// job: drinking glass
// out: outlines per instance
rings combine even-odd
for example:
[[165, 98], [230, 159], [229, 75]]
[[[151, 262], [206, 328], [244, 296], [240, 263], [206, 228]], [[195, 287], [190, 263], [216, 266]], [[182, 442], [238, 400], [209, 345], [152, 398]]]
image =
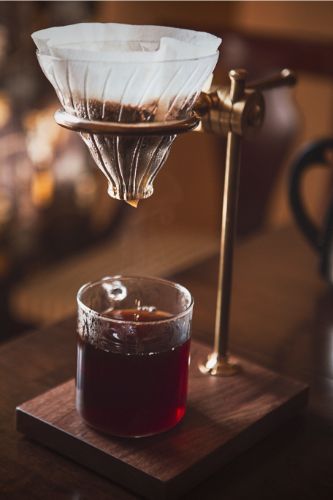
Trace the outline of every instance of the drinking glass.
[[193, 300], [189, 291], [181, 285], [162, 279], [134, 276], [114, 276], [84, 285], [77, 294], [78, 310], [78, 342], [76, 392], [76, 405], [79, 413], [86, 423], [98, 430], [108, 434], [125, 437], [140, 437], [154, 434], [168, 430], [177, 424], [185, 414], [189, 359], [191, 323], [193, 306]]

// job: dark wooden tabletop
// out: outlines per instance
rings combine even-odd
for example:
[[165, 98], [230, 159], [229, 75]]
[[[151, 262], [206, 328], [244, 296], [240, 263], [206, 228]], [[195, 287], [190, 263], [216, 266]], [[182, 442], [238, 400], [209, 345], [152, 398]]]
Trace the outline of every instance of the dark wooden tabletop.
[[[317, 257], [294, 228], [290, 228], [258, 236], [236, 246], [231, 326], [231, 345], [233, 351], [261, 364], [310, 384], [310, 400], [307, 414], [287, 423], [269, 437], [239, 457], [186, 495], [185, 500], [220, 499], [227, 500], [250, 499], [333, 499], [333, 291], [320, 278], [317, 271]], [[72, 377], [75, 370], [75, 319], [71, 318], [59, 324], [27, 335], [0, 346], [0, 499], [69, 499], [73, 500], [94, 499], [135, 499], [135, 495], [47, 449], [28, 440], [16, 432], [14, 416], [15, 406]], [[212, 342], [216, 291], [217, 257], [173, 277], [191, 290], [195, 298], [194, 337], [205, 342]]]

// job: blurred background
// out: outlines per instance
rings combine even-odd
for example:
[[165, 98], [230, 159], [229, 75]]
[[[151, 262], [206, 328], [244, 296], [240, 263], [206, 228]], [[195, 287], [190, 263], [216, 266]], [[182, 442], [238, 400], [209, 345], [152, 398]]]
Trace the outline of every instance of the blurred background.
[[[0, 312], [1, 322], [0, 341], [11, 338], [33, 327], [60, 319], [75, 311], [75, 292], [82, 283], [110, 274], [131, 273], [167, 276], [213, 254], [218, 250], [219, 227], [224, 168], [225, 139], [202, 134], [188, 134], [177, 139], [167, 162], [155, 183], [155, 194], [135, 209], [108, 197], [105, 178], [94, 165], [85, 146], [78, 136], [57, 126], [52, 117], [59, 104], [53, 90], [39, 68], [30, 35], [33, 31], [47, 27], [89, 21], [168, 25], [211, 32], [223, 38], [220, 61], [215, 73], [215, 83], [227, 83], [227, 70], [242, 66], [249, 71], [249, 80], [267, 76], [284, 67], [295, 69], [300, 77], [296, 89], [277, 89], [266, 94], [267, 115], [264, 128], [253, 141], [245, 143], [243, 151], [237, 236], [239, 240], [293, 223], [287, 200], [288, 172], [292, 159], [305, 143], [332, 135], [333, 73], [333, 4], [329, 2], [83, 2], [4, 2], [0, 4]], [[332, 189], [332, 173], [328, 170], [307, 175], [304, 188], [307, 202], [314, 220], [321, 221]]]

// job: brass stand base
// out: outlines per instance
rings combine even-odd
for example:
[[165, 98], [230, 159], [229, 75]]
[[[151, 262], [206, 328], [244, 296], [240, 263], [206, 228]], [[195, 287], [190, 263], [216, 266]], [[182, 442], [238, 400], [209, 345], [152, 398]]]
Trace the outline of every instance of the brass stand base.
[[228, 377], [235, 375], [241, 371], [241, 366], [235, 362], [230, 361], [228, 357], [219, 357], [218, 353], [212, 352], [208, 357], [206, 362], [199, 364], [199, 370], [204, 374], [208, 374], [214, 376]]

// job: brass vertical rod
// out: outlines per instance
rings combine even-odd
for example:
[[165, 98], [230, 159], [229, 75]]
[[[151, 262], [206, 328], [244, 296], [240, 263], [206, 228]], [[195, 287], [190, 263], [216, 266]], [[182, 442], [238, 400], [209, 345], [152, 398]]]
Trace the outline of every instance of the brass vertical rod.
[[217, 297], [214, 344], [214, 350], [204, 365], [200, 363], [199, 368], [203, 373], [209, 373], [210, 375], [227, 376], [233, 375], [239, 371], [239, 366], [229, 361], [228, 354], [229, 326], [232, 279], [233, 250], [237, 213], [238, 192], [241, 150], [241, 136], [233, 129], [234, 121], [234, 104], [243, 98], [245, 86], [246, 74], [245, 70], [230, 70], [229, 75], [231, 82], [228, 105], [230, 109], [229, 116], [229, 130], [227, 134], [227, 144], [222, 209], [220, 253]]
[[214, 350], [220, 360], [227, 360], [228, 356], [229, 324], [232, 278], [233, 248], [237, 214], [238, 191], [241, 148], [241, 137], [235, 133], [230, 131], [227, 136], [227, 144], [222, 212], [220, 252], [217, 299], [215, 329]]

